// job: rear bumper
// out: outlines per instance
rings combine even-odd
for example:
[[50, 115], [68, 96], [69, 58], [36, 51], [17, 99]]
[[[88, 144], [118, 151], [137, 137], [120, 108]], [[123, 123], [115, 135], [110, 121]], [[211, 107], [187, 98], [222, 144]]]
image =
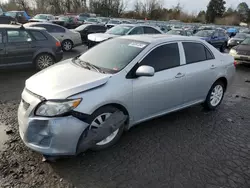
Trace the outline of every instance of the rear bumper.
[[250, 64], [250, 56], [242, 55], [233, 55], [233, 57], [234, 57], [236, 62], [240, 64], [246, 64], [244, 63]]
[[62, 60], [63, 58], [63, 51], [59, 51], [61, 52], [56, 52], [55, 54], [55, 58], [56, 62], [58, 62]]

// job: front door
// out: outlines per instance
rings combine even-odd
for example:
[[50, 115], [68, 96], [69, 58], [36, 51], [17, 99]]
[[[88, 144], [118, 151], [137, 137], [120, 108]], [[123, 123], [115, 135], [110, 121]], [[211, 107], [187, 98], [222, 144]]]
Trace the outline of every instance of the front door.
[[202, 101], [206, 99], [208, 92], [216, 78], [216, 69], [219, 67], [216, 67], [216, 62], [214, 56], [210, 50], [202, 44], [201, 43], [193, 42], [182, 42], [186, 61], [186, 65], [183, 66], [184, 70], [185, 78], [183, 81], [184, 85], [183, 90], [183, 105], [190, 105], [197, 102], [197, 103]]
[[4, 62], [8, 64], [25, 64], [32, 63], [33, 54], [35, 49], [34, 47], [33, 49], [32, 39], [30, 35], [27, 31], [23, 30], [7, 30], [7, 36], [6, 51], [6, 55], [4, 59]]
[[141, 77], [133, 79], [133, 109], [135, 114], [134, 119], [136, 123], [140, 122], [155, 116], [163, 114], [167, 111], [177, 108], [182, 102], [182, 83], [183, 75], [181, 71], [182, 67], [180, 65], [181, 59], [180, 61], [179, 47], [177, 43], [173, 43], [169, 44], [164, 44], [152, 50], [139, 64], [139, 66], [144, 65], [152, 66], [155, 70], [155, 75], [151, 77]]

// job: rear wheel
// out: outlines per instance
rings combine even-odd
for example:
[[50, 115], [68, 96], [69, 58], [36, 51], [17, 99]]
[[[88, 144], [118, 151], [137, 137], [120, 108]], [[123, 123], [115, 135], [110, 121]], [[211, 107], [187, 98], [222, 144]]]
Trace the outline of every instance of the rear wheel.
[[62, 47], [63, 51], [66, 51], [67, 52], [72, 50], [73, 46], [73, 42], [69, 40], [66, 40], [62, 42]]
[[210, 90], [208, 94], [205, 102], [204, 103], [204, 107], [209, 110], [213, 110], [217, 108], [221, 103], [223, 99], [225, 91], [225, 85], [222, 81], [218, 81], [214, 83]]
[[[102, 126], [102, 125], [114, 112], [119, 111], [118, 109], [111, 106], [107, 106], [99, 109], [91, 115], [90, 122], [90, 129], [97, 129]], [[116, 130], [111, 134], [103, 140], [98, 143], [92, 148], [90, 149], [96, 151], [105, 149], [115, 144], [120, 138], [123, 132], [124, 128], [124, 126], [121, 126], [120, 128]]]
[[35, 61], [35, 63], [36, 69], [41, 70], [42, 70], [54, 64], [55, 63], [55, 59], [49, 54], [46, 53], [38, 55]]

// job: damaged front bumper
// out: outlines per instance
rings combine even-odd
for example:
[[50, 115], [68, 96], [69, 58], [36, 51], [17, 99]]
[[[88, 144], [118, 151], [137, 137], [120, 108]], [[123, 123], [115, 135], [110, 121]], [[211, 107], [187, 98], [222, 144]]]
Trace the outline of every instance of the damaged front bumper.
[[19, 132], [22, 139], [26, 146], [35, 151], [40, 153], [44, 155], [53, 156], [62, 156], [75, 155], [81, 152], [85, 151], [93, 146], [102, 140], [107, 137], [113, 132], [121, 127], [125, 122], [127, 118], [123, 113], [119, 111], [111, 115], [105, 122], [102, 127], [95, 130], [89, 130], [89, 124], [73, 116], [57, 117], [52, 118], [48, 117], [38, 117], [33, 115], [36, 107], [42, 100], [38, 97], [24, 90], [22, 94], [22, 100], [19, 106], [18, 113]]

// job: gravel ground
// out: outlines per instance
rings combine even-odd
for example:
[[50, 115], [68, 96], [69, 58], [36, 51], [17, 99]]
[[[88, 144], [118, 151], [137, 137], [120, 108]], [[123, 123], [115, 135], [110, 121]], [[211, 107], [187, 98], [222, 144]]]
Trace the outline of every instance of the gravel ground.
[[235, 81], [228, 91], [222, 104], [218, 110], [211, 112], [204, 111], [201, 106], [192, 107], [139, 125], [124, 134], [119, 143], [107, 150], [100, 152], [93, 152], [89, 151], [79, 156], [60, 160], [54, 163], [44, 163], [40, 155], [26, 148], [18, 136], [17, 109], [20, 99], [20, 94], [23, 88], [25, 79], [33, 74], [34, 70], [0, 73], [0, 124], [8, 134], [8, 139], [5, 144], [5, 149], [0, 150], [0, 187], [49, 187], [53, 188], [60, 187], [102, 188], [119, 187], [145, 187], [204, 188], [228, 188], [233, 187], [246, 188], [250, 187], [250, 107], [250, 83], [246, 82], [250, 77], [250, 68], [240, 66], [237, 70]]

